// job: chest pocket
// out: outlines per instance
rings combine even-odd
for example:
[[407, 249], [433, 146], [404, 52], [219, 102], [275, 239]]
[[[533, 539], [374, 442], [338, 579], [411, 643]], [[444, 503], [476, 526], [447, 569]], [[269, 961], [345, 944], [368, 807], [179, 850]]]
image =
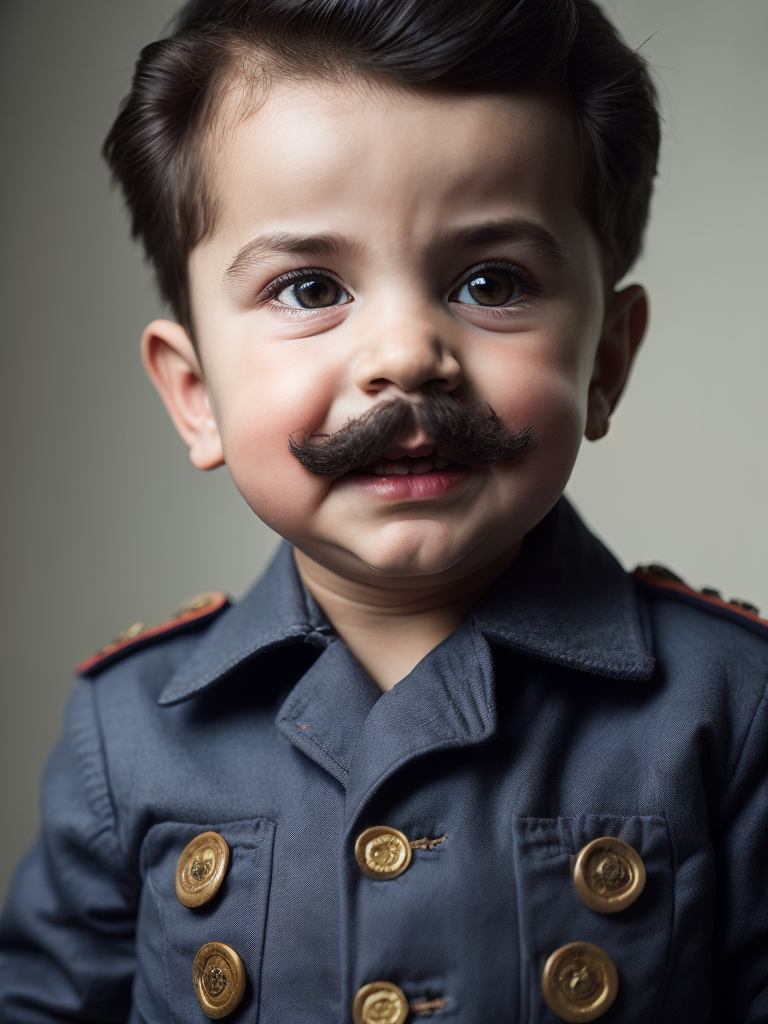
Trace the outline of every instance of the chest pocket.
[[[138, 963], [134, 991], [135, 1019], [150, 1024], [192, 1024], [227, 1015], [232, 1022], [257, 1021], [261, 966], [272, 869], [275, 822], [262, 819], [209, 824], [163, 823], [150, 828], [140, 852], [143, 886], [136, 941]], [[205, 1013], [200, 999], [217, 1012]]]
[[[560, 1020], [590, 1020], [604, 1017], [606, 1024], [649, 1024], [661, 995], [672, 932], [674, 884], [670, 838], [664, 817], [589, 815], [554, 818], [519, 817], [514, 820], [514, 849], [521, 948], [522, 1002], [520, 1020], [534, 1024], [553, 1024]], [[542, 991], [542, 978], [546, 974], [550, 999], [549, 1006]], [[617, 990], [611, 1006], [608, 991]], [[552, 956], [565, 947], [571, 947], [559, 956]], [[604, 838], [614, 842], [595, 843]]]

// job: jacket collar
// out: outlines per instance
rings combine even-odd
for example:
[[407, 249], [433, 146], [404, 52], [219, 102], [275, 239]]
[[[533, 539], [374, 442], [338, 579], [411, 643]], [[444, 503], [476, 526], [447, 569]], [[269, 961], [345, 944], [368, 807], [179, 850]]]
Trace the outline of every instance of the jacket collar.
[[[654, 661], [645, 642], [633, 581], [607, 549], [590, 533], [564, 497], [527, 537], [518, 559], [475, 608], [471, 620], [490, 643], [515, 649], [529, 656], [566, 667], [616, 679], [645, 680], [652, 676]], [[177, 704], [209, 688], [246, 663], [275, 648], [306, 642], [324, 650], [333, 635], [330, 627], [298, 577], [290, 545], [283, 543], [264, 577], [239, 604], [227, 610], [208, 629], [190, 657], [182, 663], [160, 693], [159, 704]]]
[[327, 645], [332, 629], [300, 581], [290, 545], [283, 541], [265, 574], [239, 604], [231, 606], [208, 629], [190, 657], [181, 664], [162, 690], [158, 702], [162, 705], [176, 704], [200, 693], [227, 677], [245, 663], [269, 651], [295, 643], [309, 642], [321, 648]]
[[654, 661], [646, 643], [633, 581], [605, 546], [591, 533], [564, 497], [527, 537], [517, 561], [474, 609], [474, 622], [491, 643], [506, 646], [539, 659], [605, 677], [628, 680], [648, 680], [653, 675]]

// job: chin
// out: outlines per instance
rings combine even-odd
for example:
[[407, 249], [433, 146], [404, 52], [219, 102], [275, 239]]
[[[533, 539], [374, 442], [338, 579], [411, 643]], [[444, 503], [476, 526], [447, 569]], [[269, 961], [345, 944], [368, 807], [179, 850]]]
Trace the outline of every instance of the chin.
[[439, 576], [447, 573], [466, 558], [468, 552], [452, 533], [447, 529], [425, 530], [420, 523], [418, 529], [394, 529], [384, 531], [384, 535], [373, 543], [356, 546], [352, 549], [354, 555], [379, 577], [396, 578], [400, 579], [413, 577], [423, 581], [424, 577]]

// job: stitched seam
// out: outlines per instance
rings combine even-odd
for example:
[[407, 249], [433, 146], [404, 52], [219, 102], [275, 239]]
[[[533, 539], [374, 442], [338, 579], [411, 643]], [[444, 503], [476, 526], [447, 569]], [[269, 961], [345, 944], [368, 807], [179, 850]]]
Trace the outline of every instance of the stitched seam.
[[[297, 640], [305, 638], [308, 634], [308, 627], [296, 626], [289, 627], [293, 631], [276, 641], [256, 648], [225, 662], [213, 677], [205, 678], [204, 683], [197, 680], [187, 682], [181, 690], [177, 689], [167, 695], [161, 694], [164, 703], [176, 703], [203, 692], [222, 681], [232, 672], [255, 658], [272, 651], [290, 645]], [[195, 663], [191, 658], [186, 673], [195, 671]]]
[[146, 628], [139, 621], [134, 625], [143, 627], [134, 637], [127, 636], [122, 640], [116, 639], [79, 664], [75, 670], [78, 675], [95, 676], [108, 667], [133, 653], [151, 645], [161, 639], [169, 639], [197, 628], [201, 629], [209, 625], [213, 620], [231, 605], [227, 598], [215, 609], [190, 613], [186, 617], [170, 620]]
[[128, 867], [128, 859], [120, 841], [117, 813], [109, 782], [102, 726], [99, 715], [94, 684], [82, 683], [88, 687], [87, 694], [92, 721], [81, 720], [72, 723], [72, 741], [80, 766], [86, 798], [94, 814], [101, 819], [102, 826], [97, 834], [108, 840], [119, 869], [115, 874], [115, 879], [124, 895], [131, 903], [135, 902], [136, 893], [132, 875]]
[[533, 998], [533, 994], [530, 973], [526, 968], [523, 946], [524, 930], [522, 916], [521, 879], [520, 861], [521, 853], [519, 838], [515, 831], [514, 820], [511, 827], [512, 835], [512, 844], [514, 868], [513, 885], [515, 896], [515, 907], [517, 923], [518, 971], [519, 981], [517, 1019], [522, 1020], [526, 1000], [528, 1003], [528, 1010], [530, 1014]]
[[[410, 762], [432, 754], [455, 748], [455, 744], [444, 739], [434, 745], [421, 750], [416, 759], [411, 752], [405, 755], [393, 765], [387, 773], [376, 780], [357, 803], [353, 815], [347, 822], [345, 826], [347, 831], [352, 828], [361, 810], [372, 798], [375, 793], [406, 764]], [[455, 733], [450, 739], [455, 740], [459, 738]]]
[[[443, 686], [442, 691], [457, 719], [462, 722], [466, 731], [469, 731], [467, 724], [466, 717], [455, 704], [454, 700], [449, 688], [447, 686]], [[457, 738], [459, 733], [453, 730], [450, 738]]]
[[[485, 686], [484, 696], [486, 700], [484, 711], [489, 715], [489, 722], [482, 716], [484, 725], [496, 725], [495, 676], [493, 665], [493, 654], [490, 643], [477, 626], [473, 618], [471, 636], [476, 659], [482, 675]], [[485, 669], [484, 661], [486, 657], [491, 661], [490, 675]]]
[[[297, 735], [297, 739], [319, 751], [326, 755], [331, 762], [336, 766], [346, 779], [349, 773], [348, 767], [341, 764], [327, 749], [304, 730], [301, 730]], [[298, 726], [298, 718], [292, 718], [291, 721]]]
[[[167, 1003], [171, 1010], [174, 1022], [181, 1023], [176, 1010], [177, 1000], [173, 998], [171, 989], [169, 941], [167, 919], [162, 899], [153, 879], [152, 873], [149, 869], [155, 861], [150, 852], [151, 843], [147, 842], [144, 848], [143, 855], [146, 867], [144, 874], [147, 885], [151, 892], [160, 919], [163, 934], [164, 982]], [[250, 825], [264, 822], [272, 826], [271, 840], [265, 837], [262, 828], [258, 828], [254, 839], [240, 841], [233, 845], [233, 852], [237, 850], [254, 851], [263, 846], [266, 841], [269, 845], [269, 885], [267, 889], [267, 900], [264, 918], [264, 940], [262, 944], [259, 972], [261, 976], [266, 940], [266, 924], [272, 885], [272, 867], [276, 824], [273, 819], [260, 817], [258, 818], [243, 818], [214, 822], [216, 828], [233, 825]], [[210, 823], [190, 822], [178, 822], [199, 827], [212, 827]], [[258, 1021], [258, 1008], [254, 1024]]]
[[733, 771], [724, 786], [721, 795], [721, 802], [725, 800], [728, 794], [729, 789], [737, 775], [740, 767], [745, 756], [745, 752], [750, 742], [753, 731], [756, 727], [755, 724], [760, 716], [761, 710], [768, 700], [768, 683], [766, 686], [755, 708], [755, 710], [751, 718], [750, 724], [739, 752]]
[[[269, 883], [267, 887], [266, 902], [264, 913], [261, 953], [258, 970], [259, 974], [259, 996], [255, 1010], [256, 1014], [253, 1024], [258, 1024], [262, 999], [263, 972], [266, 953], [267, 936], [271, 898], [273, 887], [273, 871], [274, 849], [277, 831], [277, 822], [270, 822], [272, 826], [269, 844], [269, 869], [268, 873]], [[260, 842], [263, 846], [263, 837]]]
[[[315, 682], [310, 692], [305, 695], [305, 700], [296, 706], [295, 690], [288, 702], [291, 706], [289, 713], [285, 717], [290, 717], [295, 724], [299, 724], [299, 718], [303, 716], [303, 713], [316, 697], [323, 681], [319, 677]], [[332, 647], [333, 643], [341, 642], [337, 637], [331, 637], [328, 642], [322, 645], [320, 652], [320, 656]], [[320, 636], [324, 638], [324, 634], [319, 634], [314, 630], [305, 636], [305, 640], [309, 640], [311, 636]]]
[[[290, 719], [294, 726], [301, 730], [297, 734], [297, 738], [306, 743], [314, 749], [325, 754], [343, 775], [345, 780], [349, 773], [349, 767], [340, 763], [336, 757], [318, 740], [301, 728], [300, 719], [304, 717], [304, 712], [315, 699], [321, 686], [321, 679], [318, 678], [310, 692], [305, 695], [305, 700], [295, 709], [291, 709]], [[333, 642], [341, 642], [334, 638], [323, 650], [327, 650]]]
[[[106, 746], [104, 740], [104, 733], [96, 700], [96, 691], [93, 695], [94, 707], [94, 719], [98, 731], [99, 747], [98, 751], [102, 765], [106, 798], [108, 799], [111, 812], [114, 830], [114, 843], [122, 859], [121, 867], [124, 873], [126, 882], [131, 876], [128, 866], [128, 859], [121, 843], [118, 817], [116, 805], [110, 785], [108, 765], [106, 759]], [[133, 890], [132, 886], [129, 891]]]
[[604, 678], [637, 681], [646, 681], [647, 675], [638, 676], [634, 674], [628, 674], [624, 669], [620, 670], [610, 669], [578, 657], [556, 658], [524, 643], [510, 643], [509, 639], [500, 634], [489, 631], [487, 635], [488, 640], [505, 647], [523, 654], [533, 659], [547, 663], [588, 672]]
[[[321, 680], [319, 677], [315, 682], [310, 692], [306, 694], [303, 702], [299, 703], [296, 707], [292, 707], [290, 714], [291, 719], [295, 724], [299, 725], [299, 718], [303, 717], [303, 713], [316, 697], [318, 691], [321, 685]], [[334, 641], [331, 641], [324, 650], [329, 649]]]
[[768, 620], [742, 606], [715, 596], [705, 594], [690, 587], [681, 581], [677, 581], [666, 584], [658, 580], [652, 580], [641, 577], [635, 577], [641, 586], [648, 589], [658, 597], [675, 599], [690, 606], [708, 611], [713, 614], [742, 625], [765, 636]]
[[170, 965], [168, 931], [166, 917], [158, 891], [152, 880], [151, 872], [148, 870], [152, 859], [148, 848], [146, 849], [147, 869], [145, 873], [146, 883], [151, 891], [153, 898], [161, 923], [163, 937], [164, 983], [167, 1004], [171, 1010], [173, 1020], [179, 1023], [179, 1018], [176, 1012], [177, 1001], [172, 998], [170, 982]]
[[651, 1022], [657, 1019], [660, 1012], [663, 1008], [662, 997], [667, 990], [671, 967], [671, 956], [670, 956], [675, 929], [676, 897], [677, 892], [676, 887], [678, 865], [677, 864], [676, 851], [666, 811], [662, 814], [667, 834], [672, 861], [672, 895], [668, 934], [667, 951], [664, 960], [664, 966], [661, 984], [651, 1012]]

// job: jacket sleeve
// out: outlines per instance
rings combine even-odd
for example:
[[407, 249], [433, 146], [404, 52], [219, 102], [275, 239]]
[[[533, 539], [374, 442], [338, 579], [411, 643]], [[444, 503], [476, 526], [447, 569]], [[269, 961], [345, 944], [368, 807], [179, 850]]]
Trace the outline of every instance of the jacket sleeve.
[[726, 788], [714, 832], [718, 877], [717, 896], [716, 947], [713, 984], [715, 994], [714, 1021], [744, 1024], [764, 1024], [768, 1019], [768, 690], [767, 688], [752, 720], [733, 775]]
[[118, 843], [115, 816], [107, 782], [101, 738], [98, 730], [93, 683], [82, 682], [67, 706], [64, 734], [49, 763], [43, 789], [41, 838], [20, 867], [0, 924], [0, 1024], [43, 1024], [49, 1022], [99, 1021], [103, 1024], [125, 1021], [129, 1015], [134, 964], [134, 927], [139, 886], [126, 865]]

